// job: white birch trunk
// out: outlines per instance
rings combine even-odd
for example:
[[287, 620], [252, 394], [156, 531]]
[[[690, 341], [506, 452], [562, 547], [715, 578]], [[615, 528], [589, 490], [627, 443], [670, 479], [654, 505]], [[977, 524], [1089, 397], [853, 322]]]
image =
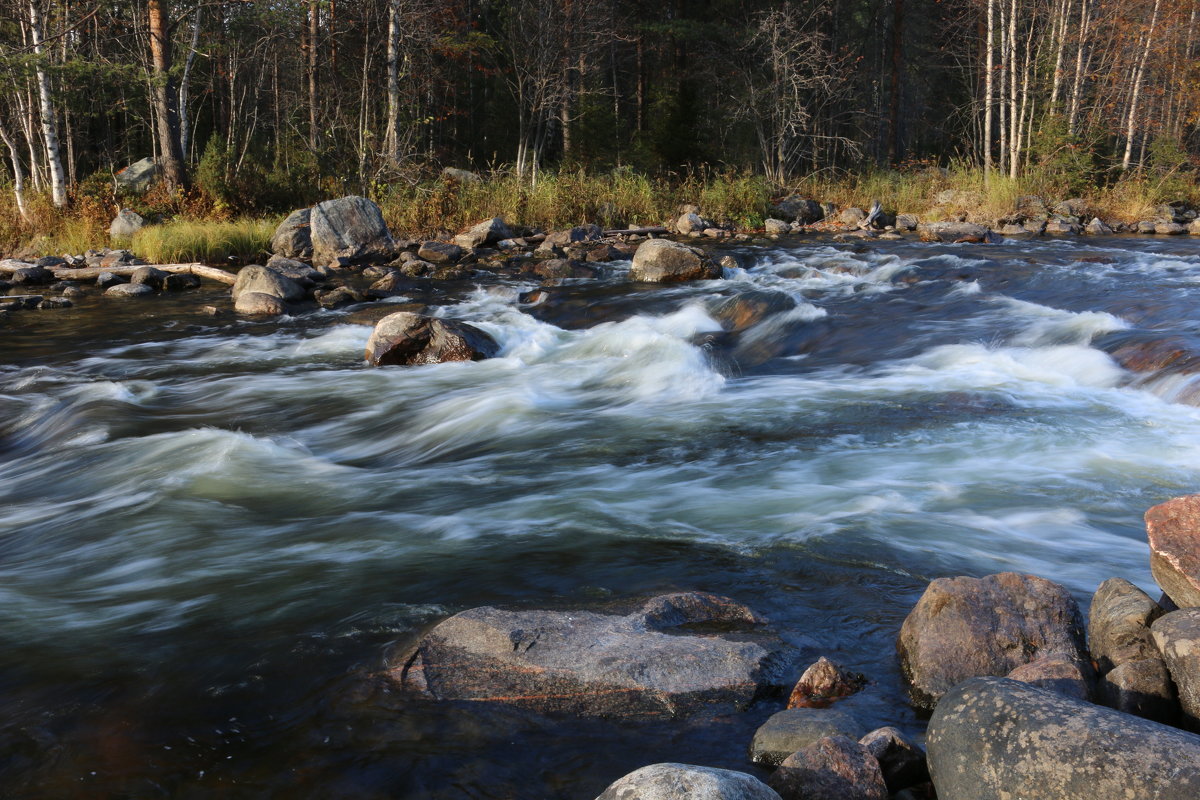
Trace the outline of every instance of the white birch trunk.
[[1132, 89], [1126, 129], [1126, 144], [1122, 162], [1122, 169], [1128, 170], [1131, 161], [1134, 135], [1136, 129], [1137, 113], [1145, 68], [1152, 46], [1161, 0], [1155, 0], [1150, 23], [1140, 61], [1136, 70]]
[[13, 189], [15, 203], [22, 220], [28, 222], [30, 218], [24, 200], [24, 171], [20, 156], [16, 145], [8, 133], [2, 122], [0, 122], [0, 139], [8, 149], [14, 176]]
[[985, 48], [986, 52], [983, 144], [985, 177], [985, 185], [989, 185], [993, 168], [992, 157], [992, 138], [994, 94], [994, 6], [995, 0], [987, 0], [986, 33], [987, 39]]
[[36, 79], [39, 97], [39, 104], [48, 171], [50, 178], [52, 202], [57, 207], [61, 208], [67, 206], [67, 197], [64, 171], [61, 157], [56, 114], [49, 78], [40, 60], [43, 50], [42, 16], [35, 0], [29, 2], [31, 34], [34, 52], [39, 57], [36, 68]]

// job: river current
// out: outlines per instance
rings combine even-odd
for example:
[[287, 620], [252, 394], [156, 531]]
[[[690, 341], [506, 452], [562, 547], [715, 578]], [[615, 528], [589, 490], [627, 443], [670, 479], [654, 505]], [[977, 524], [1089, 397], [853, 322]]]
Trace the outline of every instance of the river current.
[[[811, 661], [823, 654], [869, 677], [869, 689], [847, 702], [869, 721], [921, 734], [925, 722], [906, 705], [893, 647], [899, 624], [932, 577], [1017, 570], [1060, 581], [1085, 605], [1101, 580], [1121, 575], [1153, 593], [1142, 515], [1150, 505], [1200, 488], [1200, 409], [1182, 402], [1180, 378], [1146, 380], [1121, 368], [1101, 345], [1127, 334], [1153, 332], [1188, 340], [1200, 333], [1200, 243], [1184, 237], [1110, 238], [971, 245], [815, 241], [724, 248], [743, 262], [720, 280], [658, 288], [629, 284], [618, 261], [598, 281], [563, 281], [540, 306], [520, 302], [537, 283], [510, 279], [421, 288], [402, 299], [481, 327], [501, 343], [501, 357], [483, 362], [371, 370], [361, 360], [370, 329], [351, 311], [317, 311], [269, 323], [203, 315], [218, 290], [119, 305], [97, 298], [63, 311], [24, 312], [0, 323], [0, 777], [5, 797], [593, 798], [614, 779], [648, 762], [675, 761], [756, 771], [745, 754], [753, 732], [781, 703], [702, 723], [562, 720], [472, 704], [438, 704], [397, 695], [372, 677], [433, 622], [472, 606], [596, 608], [678, 589], [724, 593], [756, 609]], [[746, 291], [783, 293], [793, 305], [736, 334], [724, 333], [714, 311], [723, 299]]]

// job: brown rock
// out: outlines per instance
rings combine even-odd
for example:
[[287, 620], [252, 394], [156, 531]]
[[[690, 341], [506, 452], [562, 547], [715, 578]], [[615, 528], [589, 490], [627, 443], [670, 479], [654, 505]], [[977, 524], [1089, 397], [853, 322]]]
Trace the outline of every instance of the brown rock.
[[629, 276], [632, 281], [661, 283], [720, 278], [721, 268], [711, 261], [703, 251], [671, 240], [655, 239], [643, 242], [635, 253]]
[[887, 800], [888, 792], [879, 764], [863, 745], [843, 736], [833, 736], [824, 738], [790, 755], [768, 781], [768, 785], [780, 794], [782, 800]]
[[897, 644], [902, 670], [908, 682], [913, 703], [931, 709], [945, 692], [967, 678], [979, 676], [1003, 676], [1022, 665], [1050, 655], [1075, 662], [1086, 662], [1083, 622], [1077, 605], [1063, 586], [1035, 576], [1012, 573], [1003, 573], [982, 578], [959, 577], [934, 579], [903, 624]]
[[1179, 709], [1175, 688], [1165, 663], [1160, 657], [1124, 662], [1104, 676], [1100, 688], [1100, 694], [1104, 704], [1121, 712], [1134, 715], [1172, 726], [1178, 721]]
[[805, 671], [793, 689], [787, 704], [787, 708], [821, 708], [828, 707], [836, 700], [853, 694], [860, 690], [865, 683], [865, 679], [861, 674], [844, 671], [840, 666], [824, 657], [822, 657]]
[[1184, 717], [1185, 726], [1200, 732], [1200, 608], [1186, 608], [1166, 614], [1152, 624], [1153, 637], [1171, 677], [1176, 686]]
[[1145, 515], [1151, 558], [1151, 571], [1157, 583], [1180, 608], [1200, 606], [1200, 495], [1191, 495], [1173, 499], [1149, 509]]
[[534, 262], [531, 266], [532, 272], [536, 275], [545, 279], [564, 278], [595, 278], [595, 270], [578, 261], [563, 259], [549, 259], [542, 261]]
[[892, 793], [927, 782], [929, 777], [925, 753], [921, 747], [896, 728], [890, 726], [875, 730], [862, 737], [859, 742], [879, 763], [888, 791]]
[[1150, 626], [1163, 613], [1163, 609], [1147, 595], [1131, 583], [1121, 578], [1111, 578], [1102, 583], [1094, 595], [1089, 612], [1088, 638], [1091, 654], [1101, 674], [1127, 662], [1149, 658], [1159, 658], [1159, 653], [1151, 637]]
[[438, 265], [446, 264], [458, 261], [464, 255], [461, 247], [455, 244], [433, 241], [427, 241], [422, 244], [417, 253], [420, 259]]
[[374, 366], [395, 365], [421, 365], [455, 361], [477, 361], [494, 356], [499, 350], [497, 343], [486, 333], [468, 324], [452, 320], [445, 320], [403, 311], [386, 316], [378, 322], [367, 344], [365, 358]]
[[1069, 661], [1055, 656], [1050, 656], [1019, 666], [1010, 672], [1006, 677], [1043, 689], [1056, 692], [1079, 700], [1090, 701], [1092, 696], [1092, 676], [1090, 668], [1086, 672], [1080, 662]]

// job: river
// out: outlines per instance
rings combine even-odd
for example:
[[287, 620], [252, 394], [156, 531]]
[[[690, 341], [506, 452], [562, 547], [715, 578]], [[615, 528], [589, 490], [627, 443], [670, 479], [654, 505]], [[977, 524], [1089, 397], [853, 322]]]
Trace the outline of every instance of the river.
[[[498, 708], [425, 702], [390, 692], [373, 677], [433, 622], [470, 606], [597, 607], [683, 588], [722, 593], [752, 606], [811, 660], [823, 654], [869, 676], [869, 689], [847, 703], [870, 721], [921, 733], [925, 722], [905, 704], [893, 644], [901, 622], [932, 577], [1018, 570], [1064, 583], [1084, 606], [1102, 579], [1121, 575], [1152, 592], [1142, 515], [1149, 506], [1200, 487], [1200, 409], [1180, 402], [1180, 379], [1143, 382], [1104, 352], [1103, 343], [1145, 332], [1189, 340], [1200, 332], [1200, 242], [1184, 237], [1113, 237], [974, 245], [813, 240], [723, 248], [743, 261], [720, 280], [661, 288], [627, 283], [628, 262], [610, 264], [601, 280], [563, 282], [541, 306], [519, 302], [537, 284], [514, 279], [420, 287], [406, 299], [486, 329], [502, 345], [501, 357], [483, 362], [371, 370], [361, 360], [370, 329], [345, 311], [318, 311], [267, 323], [203, 314], [219, 290], [119, 304], [97, 296], [65, 311], [23, 312], [0, 323], [0, 773], [5, 797], [591, 798], [628, 770], [662, 760], [754, 771], [745, 754], [754, 730], [780, 703], [718, 720], [643, 723], [549, 719]], [[734, 336], [713, 317], [721, 299], [747, 291], [783, 293], [791, 306]]]

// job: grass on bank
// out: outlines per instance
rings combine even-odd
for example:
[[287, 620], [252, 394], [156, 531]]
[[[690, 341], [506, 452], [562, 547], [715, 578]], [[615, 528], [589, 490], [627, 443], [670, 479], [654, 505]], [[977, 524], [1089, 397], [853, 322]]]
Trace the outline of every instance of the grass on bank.
[[[427, 238], [453, 233], [483, 218], [502, 215], [509, 223], [551, 230], [589, 222], [612, 228], [670, 224], [684, 204], [697, 204], [706, 218], [742, 229], [759, 229], [770, 212], [771, 199], [796, 192], [839, 207], [867, 207], [877, 199], [889, 211], [912, 213], [927, 220], [963, 217], [986, 224], [1013, 213], [1018, 197], [1038, 194], [1049, 204], [1081, 195], [1089, 205], [1089, 213], [1111, 222], [1133, 222], [1155, 216], [1156, 206], [1176, 200], [1200, 207], [1200, 190], [1190, 172], [1135, 172], [1082, 192], [1055, 175], [1036, 172], [1014, 179], [996, 174], [986, 183], [980, 170], [959, 165], [947, 169], [917, 165], [899, 170], [877, 169], [855, 174], [814, 173], [780, 189], [759, 176], [739, 172], [706, 170], [652, 177], [623, 168], [595, 175], [577, 171], [543, 172], [535, 186], [505, 171], [489, 175], [479, 182], [458, 184], [436, 179], [415, 183], [376, 184], [371, 192], [396, 238]], [[228, 219], [229, 210], [196, 193], [177, 201], [151, 195], [120, 201], [152, 219], [166, 219], [139, 232], [129, 245], [139, 257], [153, 263], [200, 261], [221, 264], [232, 258], [246, 264], [264, 259], [278, 216], [248, 215]], [[110, 246], [108, 224], [119, 205], [114, 198], [79, 193], [66, 213], [53, 208], [45, 194], [28, 193], [29, 221], [20, 219], [9, 189], [0, 185], [0, 254], [22, 256], [73, 253]], [[939, 193], [951, 201], [938, 204]]]

